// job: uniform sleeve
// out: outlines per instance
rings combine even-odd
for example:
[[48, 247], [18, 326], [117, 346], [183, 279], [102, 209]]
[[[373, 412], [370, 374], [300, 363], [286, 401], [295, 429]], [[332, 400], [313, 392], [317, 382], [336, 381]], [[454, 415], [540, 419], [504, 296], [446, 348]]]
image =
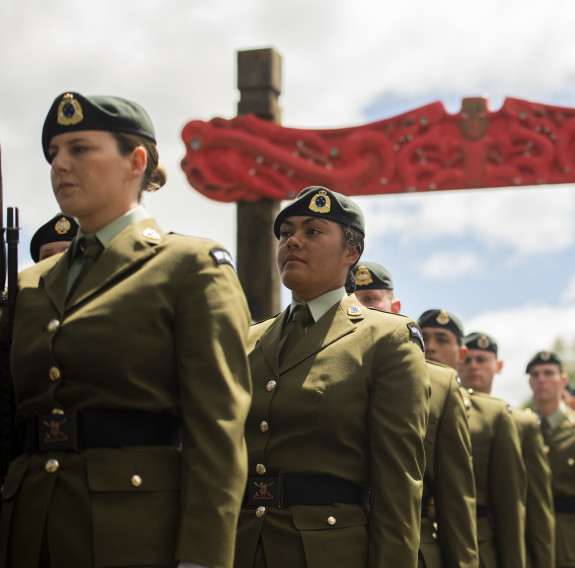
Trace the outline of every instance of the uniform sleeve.
[[478, 551], [476, 533], [476, 513], [475, 486], [471, 453], [471, 443], [466, 411], [462, 395], [454, 372], [446, 399], [443, 413], [440, 418], [437, 431], [434, 457], [435, 479], [436, 511], [442, 548], [443, 564], [445, 568], [476, 568], [478, 564]]
[[525, 431], [522, 447], [522, 454], [528, 477], [526, 512], [526, 538], [528, 554], [532, 561], [532, 565], [538, 567], [555, 566], [555, 520], [551, 479], [551, 469], [544, 448], [543, 438], [537, 423], [533, 420], [526, 423], [524, 427]]
[[177, 366], [180, 386], [181, 407], [183, 422], [181, 500], [181, 519], [177, 550], [177, 560], [217, 568], [228, 568], [232, 566], [237, 520], [246, 484], [247, 458], [244, 437], [244, 425], [251, 398], [251, 386], [245, 348], [250, 319], [246, 300], [234, 271], [229, 264], [219, 262], [209, 254], [209, 244], [191, 264], [184, 286], [179, 295], [175, 330]]
[[525, 505], [527, 484], [525, 467], [523, 463], [517, 430], [510, 413], [502, 404], [499, 415], [496, 421], [490, 466], [489, 477], [490, 495], [489, 508], [495, 520], [495, 534], [497, 542], [498, 557], [498, 565], [507, 568], [522, 568], [525, 564]]
[[428, 422], [430, 385], [421, 343], [409, 333], [408, 324], [416, 325], [407, 318], [402, 318], [391, 334], [387, 334], [378, 340], [368, 418], [368, 427], [370, 452], [371, 506], [369, 526], [370, 536], [369, 567], [413, 568], [417, 563], [420, 529], [421, 501], [425, 463], [423, 442]]

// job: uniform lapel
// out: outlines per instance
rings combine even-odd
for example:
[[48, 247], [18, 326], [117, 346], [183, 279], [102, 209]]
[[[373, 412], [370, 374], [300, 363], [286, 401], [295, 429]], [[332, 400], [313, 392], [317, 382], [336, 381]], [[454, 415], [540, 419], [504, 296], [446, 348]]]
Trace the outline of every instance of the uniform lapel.
[[41, 279], [44, 283], [44, 288], [49, 298], [52, 301], [61, 317], [64, 312], [66, 299], [66, 287], [68, 275], [69, 259], [72, 247], [70, 246], [57, 262], [57, 263], [41, 275]]
[[66, 303], [66, 310], [72, 309], [78, 304], [86, 300], [113, 282], [119, 280], [128, 272], [155, 254], [154, 249], [165, 235], [153, 219], [146, 219], [131, 225], [118, 234], [105, 249], [94, 266], [81, 282], [76, 290]]
[[[289, 353], [280, 370], [284, 372], [331, 344], [355, 330], [364, 317], [363, 313], [365, 310], [357, 300], [356, 296], [352, 294], [334, 306], [313, 325], [309, 328], [304, 339]], [[277, 362], [277, 352], [275, 356]]]
[[276, 376], [279, 374], [279, 370], [278, 357], [282, 332], [287, 317], [290, 311], [286, 309], [285, 311], [281, 313], [259, 339], [259, 343], [266, 362], [273, 371]]

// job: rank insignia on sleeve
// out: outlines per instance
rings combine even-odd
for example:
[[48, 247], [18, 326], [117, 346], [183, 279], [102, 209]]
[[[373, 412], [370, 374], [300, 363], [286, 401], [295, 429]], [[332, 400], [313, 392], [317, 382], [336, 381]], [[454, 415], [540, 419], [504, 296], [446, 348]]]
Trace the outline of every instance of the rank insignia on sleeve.
[[355, 317], [363, 315], [362, 314], [362, 310], [357, 306], [353, 305], [348, 309], [347, 314], [350, 316], [355, 316]]
[[54, 227], [55, 230], [57, 234], [61, 235], [65, 234], [69, 232], [71, 228], [71, 225], [69, 221], [66, 217], [63, 217], [57, 221]]
[[74, 125], [82, 121], [84, 117], [82, 108], [78, 100], [74, 99], [74, 96], [70, 93], [64, 94], [64, 96], [58, 107], [57, 118], [57, 123], [65, 126]]
[[322, 188], [317, 194], [312, 197], [309, 207], [310, 210], [321, 213], [328, 213], [331, 208], [331, 201], [326, 191]]
[[227, 250], [220, 248], [214, 248], [210, 250], [210, 254], [218, 264], [228, 264], [234, 268], [233, 261], [231, 254]]
[[420, 329], [416, 324], [412, 323], [408, 324], [407, 325], [407, 326], [410, 332], [410, 336], [413, 338], [417, 338], [423, 351], [425, 352], [425, 348], [422, 334]]

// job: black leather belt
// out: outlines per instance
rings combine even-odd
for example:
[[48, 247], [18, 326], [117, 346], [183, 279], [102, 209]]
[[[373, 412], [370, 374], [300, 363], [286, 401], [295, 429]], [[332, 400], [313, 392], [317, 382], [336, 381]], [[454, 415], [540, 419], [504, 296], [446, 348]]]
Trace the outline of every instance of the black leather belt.
[[261, 476], [249, 476], [243, 504], [244, 508], [256, 508], [260, 506], [266, 506], [285, 507], [297, 505], [324, 505], [336, 503], [355, 504], [365, 507], [369, 506], [369, 489], [359, 485], [345, 480], [329, 476]]
[[558, 513], [575, 514], [575, 499], [565, 498], [563, 499], [554, 499], [554, 504], [555, 512]]
[[160, 413], [132, 410], [93, 409], [59, 414], [45, 414], [29, 417], [20, 426], [21, 440], [20, 453], [34, 453], [38, 451], [63, 450], [79, 450], [88, 448], [153, 445], [164, 445], [179, 446], [181, 442], [181, 423], [179, 418], [166, 412]]

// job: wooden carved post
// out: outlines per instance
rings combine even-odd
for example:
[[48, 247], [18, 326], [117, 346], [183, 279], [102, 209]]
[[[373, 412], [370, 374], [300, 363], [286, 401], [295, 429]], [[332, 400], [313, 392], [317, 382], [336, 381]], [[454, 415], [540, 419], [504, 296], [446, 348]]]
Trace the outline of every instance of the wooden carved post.
[[[272, 230], [273, 221], [280, 209], [280, 202], [269, 199], [263, 199], [254, 202], [237, 201], [237, 266], [238, 276], [245, 292], [253, 319], [258, 322], [279, 312], [281, 307], [280, 282], [275, 260], [276, 240]], [[240, 99], [238, 103], [238, 115], [251, 113], [261, 118], [277, 123], [281, 122], [281, 110], [278, 103], [278, 99], [281, 92], [281, 56], [271, 48], [238, 52], [238, 88], [240, 92]]]

